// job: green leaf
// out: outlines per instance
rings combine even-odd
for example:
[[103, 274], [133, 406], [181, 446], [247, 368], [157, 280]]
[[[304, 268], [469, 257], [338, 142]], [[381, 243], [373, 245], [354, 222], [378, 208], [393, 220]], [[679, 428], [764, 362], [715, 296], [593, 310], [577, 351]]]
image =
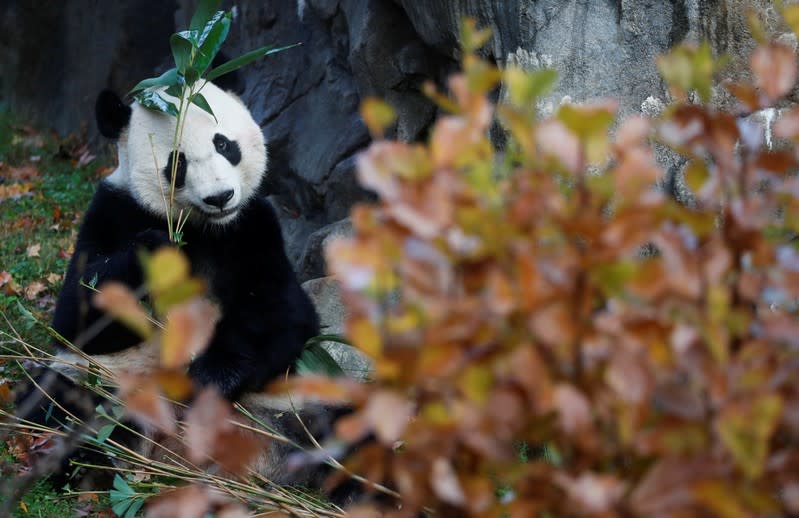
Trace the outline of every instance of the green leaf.
[[19, 300], [20, 299], [15, 299], [18, 310], [26, 322], [26, 327], [29, 329], [39, 322], [36, 317], [26, 308], [24, 306]]
[[212, 18], [213, 14], [218, 10], [221, 0], [201, 0], [191, 19], [189, 28], [192, 30], [200, 30], [207, 25], [208, 21]]
[[176, 84], [169, 87], [163, 92], [173, 97], [179, 99], [183, 96], [184, 87]]
[[109, 424], [104, 426], [98, 431], [96, 439], [99, 444], [101, 444], [105, 442], [114, 430], [116, 426], [115, 424]]
[[118, 474], [116, 474], [113, 483], [113, 487], [122, 494], [126, 496], [134, 494], [133, 490], [123, 478]]
[[[118, 517], [124, 516], [133, 501], [126, 497], [122, 497], [112, 506], [112, 510]], [[110, 494], [112, 503], [114, 500], [114, 490]]]
[[344, 372], [341, 367], [321, 345], [317, 343], [305, 348], [301, 356], [297, 359], [296, 364], [297, 371], [300, 375], [313, 374], [320, 374], [332, 377], [344, 376]]
[[156, 92], [152, 91], [144, 91], [134, 96], [134, 99], [143, 106], [154, 111], [158, 111], [164, 113], [177, 117], [178, 113], [177, 107], [172, 103], [165, 100]]
[[176, 33], [170, 37], [170, 45], [177, 70], [183, 74], [184, 74], [191, 63], [192, 53], [194, 46], [193, 42], [184, 34]]
[[232, 18], [232, 15], [228, 13], [227, 16], [224, 11], [217, 11], [206, 24], [202, 29], [197, 40], [198, 46], [202, 46], [208, 37], [214, 27], [218, 26], [217, 25], [223, 17], [230, 19]]
[[297, 43], [292, 45], [276, 48], [272, 46], [266, 46], [249, 52], [225, 63], [211, 70], [206, 77], [209, 82], [216, 78], [233, 71], [259, 58], [280, 52], [301, 45], [301, 43]]
[[138, 512], [142, 507], [144, 503], [144, 499], [138, 498], [134, 500], [133, 499], [132, 503], [125, 516], [125, 518], [135, 518]]
[[199, 52], [195, 55], [194, 66], [201, 74], [205, 72], [211, 63], [221, 47], [227, 36], [231, 25], [231, 16], [227, 14], [219, 20], [215, 22], [205, 35], [201, 36]]
[[212, 109], [207, 101], [201, 93], [196, 93], [192, 99], [192, 103], [196, 105], [211, 115], [218, 124], [218, 122]]
[[149, 88], [163, 86], [168, 86], [177, 85], [179, 81], [178, 73], [176, 68], [171, 68], [159, 76], [154, 78], [149, 78], [141, 81], [132, 89], [127, 94], [131, 95], [139, 91]]
[[317, 344], [320, 344], [324, 342], [334, 342], [352, 346], [352, 344], [347, 338], [342, 335], [338, 334], [321, 334], [311, 338], [306, 341], [305, 346], [307, 348]]
[[186, 83], [190, 86], [194, 84], [198, 80], [200, 76], [200, 72], [191, 65], [185, 72]]

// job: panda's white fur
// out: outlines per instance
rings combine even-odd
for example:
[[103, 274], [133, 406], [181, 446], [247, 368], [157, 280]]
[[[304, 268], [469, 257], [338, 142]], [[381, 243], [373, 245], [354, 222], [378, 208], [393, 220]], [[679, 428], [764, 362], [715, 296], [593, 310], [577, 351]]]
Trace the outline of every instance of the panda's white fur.
[[[179, 150], [186, 155], [188, 172], [184, 188], [177, 189], [174, 196], [175, 212], [191, 210], [190, 217], [222, 226], [234, 220], [240, 208], [255, 194], [267, 166], [267, 156], [264, 138], [261, 130], [242, 101], [235, 95], [207, 81], [200, 91], [212, 108], [216, 118], [192, 103], [186, 111], [184, 127]], [[119, 167], [107, 178], [111, 184], [130, 191], [144, 208], [157, 215], [166, 215], [165, 199], [170, 197], [171, 184], [161, 172], [166, 165], [162, 159], [171, 153], [178, 119], [133, 103], [129, 127], [123, 131], [118, 141]], [[208, 145], [216, 134], [222, 134], [242, 147], [240, 164], [234, 165]], [[221, 211], [217, 207], [204, 203], [203, 199], [227, 190], [233, 190], [233, 196]], [[160, 91], [161, 96], [178, 106], [180, 100]]]

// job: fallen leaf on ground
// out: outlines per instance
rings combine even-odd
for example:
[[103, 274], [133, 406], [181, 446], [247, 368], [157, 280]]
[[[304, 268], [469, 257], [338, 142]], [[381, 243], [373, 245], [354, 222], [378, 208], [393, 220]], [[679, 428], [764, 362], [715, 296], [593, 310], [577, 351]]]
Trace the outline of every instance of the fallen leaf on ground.
[[36, 300], [41, 293], [46, 290], [45, 284], [40, 281], [34, 281], [24, 288], [24, 297], [31, 301]]

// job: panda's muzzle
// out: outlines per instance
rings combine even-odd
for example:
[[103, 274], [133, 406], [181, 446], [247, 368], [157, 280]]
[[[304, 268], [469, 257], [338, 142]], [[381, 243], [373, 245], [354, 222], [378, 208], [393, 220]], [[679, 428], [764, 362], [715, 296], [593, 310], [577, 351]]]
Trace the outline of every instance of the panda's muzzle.
[[222, 191], [216, 194], [209, 196], [203, 198], [203, 202], [207, 205], [223, 210], [226, 204], [233, 198], [234, 194], [234, 189], [227, 189], [229, 190]]

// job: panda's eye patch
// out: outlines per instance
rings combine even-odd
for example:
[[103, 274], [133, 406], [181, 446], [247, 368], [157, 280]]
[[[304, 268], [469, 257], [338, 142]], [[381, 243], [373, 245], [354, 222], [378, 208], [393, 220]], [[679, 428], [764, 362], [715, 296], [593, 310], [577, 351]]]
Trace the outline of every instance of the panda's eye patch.
[[[178, 155], [176, 176], [175, 181], [175, 186], [177, 189], [184, 187], [187, 168], [185, 153], [181, 152]], [[163, 173], [167, 181], [171, 184], [171, 175], [174, 155], [170, 151], [167, 164], [163, 170]]]
[[241, 159], [241, 151], [236, 141], [232, 141], [223, 135], [218, 133], [213, 137], [213, 143], [216, 151], [228, 160], [233, 166], [238, 165]]

